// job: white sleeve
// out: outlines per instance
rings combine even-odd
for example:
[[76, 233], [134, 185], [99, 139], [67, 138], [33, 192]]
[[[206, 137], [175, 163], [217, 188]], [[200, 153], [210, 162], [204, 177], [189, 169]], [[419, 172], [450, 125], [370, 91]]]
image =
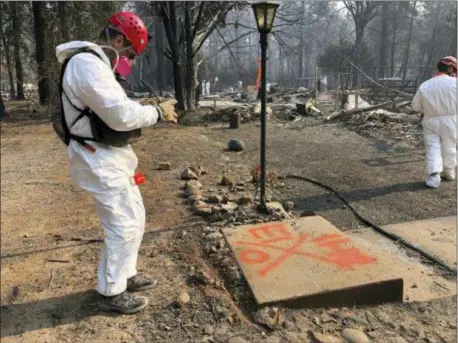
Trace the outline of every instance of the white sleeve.
[[152, 106], [143, 106], [136, 102], [128, 98], [125, 92], [121, 86], [116, 80], [114, 75], [109, 66], [96, 56], [89, 53], [80, 53], [72, 58], [69, 62], [66, 69], [64, 84], [88, 107], [94, 112], [111, 128], [117, 131], [128, 131], [153, 125], [158, 121], [159, 114], [156, 108]]
[[419, 88], [416, 93], [412, 101], [412, 108], [416, 111], [420, 113], [423, 113], [423, 109], [421, 103], [421, 88]]

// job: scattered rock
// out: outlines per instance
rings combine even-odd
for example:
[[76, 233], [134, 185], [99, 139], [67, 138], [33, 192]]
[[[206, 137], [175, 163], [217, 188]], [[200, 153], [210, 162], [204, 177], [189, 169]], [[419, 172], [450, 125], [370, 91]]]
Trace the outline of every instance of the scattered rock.
[[270, 214], [279, 217], [279, 219], [285, 219], [290, 217], [283, 207], [279, 202], [270, 202], [265, 205], [267, 205], [267, 209]]
[[187, 168], [182, 172], [181, 177], [182, 179], [187, 180], [197, 180], [198, 178], [198, 176], [189, 168]]
[[226, 340], [225, 343], [249, 343], [248, 341], [239, 336], [233, 336], [235, 337], [231, 337]]
[[238, 206], [236, 203], [232, 202], [228, 202], [227, 204], [223, 204], [221, 207], [222, 211], [226, 212], [231, 213], [235, 212], [237, 210]]
[[201, 192], [200, 188], [196, 186], [191, 184], [187, 184], [185, 192], [185, 196], [187, 197], [192, 196], [201, 196]]
[[201, 201], [203, 199], [202, 196], [198, 195], [190, 195], [189, 197], [188, 195], [187, 202], [189, 205], [193, 205], [196, 201]]
[[335, 319], [330, 316], [326, 313], [325, 313], [321, 315], [321, 321], [322, 323], [335, 322]]
[[245, 149], [245, 145], [243, 141], [234, 139], [228, 142], [228, 149], [231, 151], [239, 152], [244, 150]]
[[199, 177], [208, 173], [206, 171], [202, 166], [198, 166], [197, 168], [193, 167], [190, 167], [191, 171], [192, 171]]
[[341, 332], [342, 337], [349, 343], [370, 343], [369, 339], [365, 333], [355, 329], [347, 328]]
[[292, 201], [287, 201], [286, 203], [285, 201], [284, 208], [286, 211], [290, 211], [294, 210], [295, 206], [295, 203]]
[[208, 275], [205, 271], [201, 270], [197, 270], [192, 274], [188, 277], [187, 282], [189, 284], [211, 285], [215, 283], [215, 280]]
[[171, 168], [171, 164], [168, 162], [161, 162], [160, 164], [159, 162], [158, 169], [161, 170], [170, 170]]
[[196, 215], [203, 216], [208, 216], [212, 214], [212, 210], [211, 209], [205, 202], [201, 201], [195, 201], [193, 205], [193, 209]]
[[217, 231], [219, 229], [210, 226], [206, 226], [206, 228], [205, 226], [203, 230], [204, 232], [205, 233], [209, 233]]
[[237, 203], [240, 205], [246, 205], [252, 202], [253, 202], [253, 198], [252, 196], [244, 195], [238, 199]]
[[202, 207], [204, 208], [196, 208], [194, 209], [194, 213], [199, 216], [208, 216], [212, 215], [212, 211], [211, 208], [207, 207]]
[[217, 241], [223, 238], [223, 234], [219, 232], [213, 232], [206, 236], [206, 240], [207, 239], [211, 241]]
[[283, 325], [286, 328], [284, 329], [291, 330], [295, 327], [295, 324], [290, 320], [286, 320]]
[[204, 324], [203, 332], [207, 335], [212, 335], [214, 332], [214, 327], [212, 325], [206, 324], [205, 326]]
[[266, 343], [282, 343], [282, 338], [276, 335], [272, 335], [267, 338]]
[[224, 175], [221, 180], [220, 184], [224, 186], [231, 186], [235, 184], [235, 182], [233, 178], [229, 176], [225, 175]]
[[254, 317], [255, 321], [259, 323], [268, 326], [271, 330], [280, 327], [285, 321], [285, 317], [283, 313], [279, 308], [275, 307], [265, 307], [254, 313]]
[[194, 209], [199, 209], [204, 208], [209, 206], [205, 203], [206, 202], [201, 201], [196, 201], [193, 206]]
[[191, 180], [186, 183], [186, 186], [190, 186], [194, 187], [198, 189], [201, 189], [202, 188], [202, 184], [199, 181], [195, 180]]
[[183, 292], [178, 296], [177, 300], [180, 304], [184, 305], [190, 302], [190, 297], [188, 293], [187, 292]]
[[207, 200], [208, 203], [217, 204], [221, 203], [222, 201], [223, 203], [223, 197], [219, 195], [212, 195], [208, 197]]
[[321, 333], [312, 331], [311, 334], [314, 340], [313, 342], [316, 343], [345, 343], [344, 340], [338, 337], [332, 335], [326, 334]]

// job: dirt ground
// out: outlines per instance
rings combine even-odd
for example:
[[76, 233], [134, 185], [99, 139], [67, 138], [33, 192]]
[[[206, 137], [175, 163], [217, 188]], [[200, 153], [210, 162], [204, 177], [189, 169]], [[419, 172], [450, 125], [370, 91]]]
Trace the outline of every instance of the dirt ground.
[[[194, 126], [159, 126], [144, 130], [144, 138], [133, 146], [139, 157], [139, 169], [149, 181], [141, 187], [147, 213], [147, 227], [139, 259], [139, 268], [160, 278], [158, 287], [144, 293], [150, 298], [150, 306], [138, 315], [129, 316], [101, 313], [96, 309], [93, 291], [101, 234], [90, 196], [72, 186], [68, 171], [65, 148], [55, 135], [49, 121], [34, 118], [30, 120], [9, 118], [1, 124], [1, 342], [39, 342], [227, 342], [231, 343], [258, 342], [320, 342], [320, 333], [327, 342], [338, 337], [341, 330], [348, 327], [364, 331], [374, 342], [393, 343], [456, 342], [456, 296], [425, 302], [335, 309], [281, 310], [283, 318], [270, 327], [255, 321], [256, 307], [243, 278], [231, 267], [230, 254], [220, 259], [206, 252], [203, 231], [209, 224], [190, 212], [181, 194], [184, 183], [179, 177], [184, 167], [202, 165], [209, 173], [201, 179], [205, 189], [215, 187], [224, 172], [246, 183], [250, 178], [250, 172], [259, 162], [259, 127], [257, 123], [245, 124], [238, 130], [228, 130], [226, 123]], [[327, 123], [311, 118], [297, 122], [270, 122], [268, 130], [268, 167], [280, 175], [294, 174], [313, 178], [341, 191], [360, 213], [380, 225], [437, 217], [456, 215], [456, 183], [443, 183], [438, 191], [424, 188], [424, 161], [422, 148], [395, 140], [378, 140], [363, 136], [337, 123]], [[321, 215], [343, 230], [354, 229], [363, 226], [339, 199], [314, 185], [285, 178], [284, 187], [273, 190], [276, 198], [295, 201], [297, 215], [307, 209]], [[247, 149], [240, 153], [226, 151], [227, 141], [234, 138], [244, 140]], [[158, 162], [171, 162], [171, 171], [157, 171]], [[191, 300], [184, 304], [176, 299], [185, 291]]]

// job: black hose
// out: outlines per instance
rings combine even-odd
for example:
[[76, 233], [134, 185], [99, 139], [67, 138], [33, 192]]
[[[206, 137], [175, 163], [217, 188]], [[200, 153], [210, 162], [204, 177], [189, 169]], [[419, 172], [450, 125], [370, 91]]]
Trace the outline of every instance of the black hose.
[[432, 261], [442, 267], [442, 268], [455, 275], [457, 274], [457, 270], [450, 267], [440, 260], [434, 256], [416, 247], [403, 239], [397, 235], [389, 232], [383, 229], [379, 226], [371, 221], [365, 218], [356, 211], [349, 201], [347, 201], [343, 195], [329, 186], [326, 185], [320, 182], [306, 177], [290, 174], [289, 174], [284, 177], [288, 179], [293, 179], [305, 181], [313, 184], [325, 189], [330, 192], [334, 194], [344, 202], [345, 204], [354, 214], [360, 221], [374, 229], [375, 231], [392, 240], [395, 241], [408, 248], [415, 251], [424, 257]]

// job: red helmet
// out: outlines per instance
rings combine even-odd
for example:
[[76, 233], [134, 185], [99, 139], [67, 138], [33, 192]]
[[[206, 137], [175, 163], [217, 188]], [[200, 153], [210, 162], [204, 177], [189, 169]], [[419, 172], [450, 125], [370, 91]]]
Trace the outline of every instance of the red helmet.
[[457, 61], [456, 57], [452, 56], [447, 56], [443, 58], [438, 62], [448, 66], [453, 66], [456, 71], [457, 69]]
[[108, 21], [128, 39], [132, 45], [132, 47], [139, 56], [146, 46], [147, 45], [149, 36], [145, 25], [143, 21], [135, 14], [131, 12], [119, 12], [110, 17]]

